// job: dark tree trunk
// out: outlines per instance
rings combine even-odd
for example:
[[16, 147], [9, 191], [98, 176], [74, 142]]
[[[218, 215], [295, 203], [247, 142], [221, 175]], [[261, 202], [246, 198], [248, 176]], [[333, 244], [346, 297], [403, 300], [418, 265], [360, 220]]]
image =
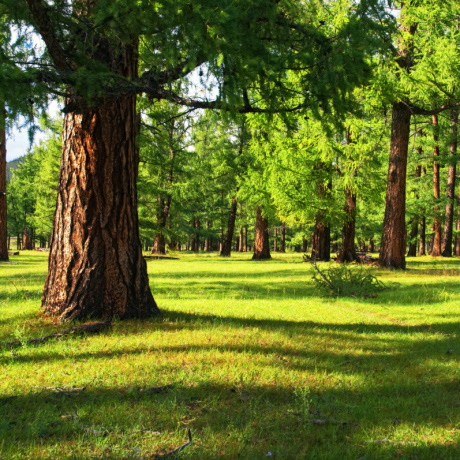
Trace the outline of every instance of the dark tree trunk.
[[257, 207], [256, 214], [255, 237], [254, 247], [253, 260], [262, 260], [271, 259], [269, 242], [268, 219], [262, 215], [262, 211], [260, 207]]
[[286, 252], [286, 225], [283, 223], [281, 227], [280, 246], [279, 252], [284, 253]]
[[210, 234], [210, 233], [212, 226], [212, 222], [208, 220], [206, 222], [207, 235], [205, 240], [204, 249], [205, 252], [211, 252], [213, 248], [213, 244], [212, 237]]
[[418, 219], [419, 218], [415, 217], [412, 220], [411, 225], [411, 229], [409, 237], [409, 246], [407, 256], [410, 257], [415, 257], [417, 253], [417, 247], [418, 225]]
[[165, 199], [161, 196], [158, 197], [157, 222], [158, 230], [155, 236], [151, 253], [153, 254], [164, 255], [166, 254], [166, 248], [165, 233], [169, 211], [169, 205]]
[[[305, 253], [308, 252], [308, 240], [305, 238], [303, 238], [302, 242], [302, 246], [298, 248], [298, 251], [296, 248], [296, 252], [301, 252]], [[296, 247], [297, 249], [297, 246]]]
[[244, 243], [243, 248], [243, 252], [248, 252], [248, 227], [246, 226], [245, 225], [243, 231], [244, 235], [243, 239]]
[[337, 258], [338, 263], [358, 261], [359, 259], [356, 253], [355, 244], [356, 213], [356, 196], [348, 187], [346, 190], [346, 204], [344, 209], [348, 220], [344, 224], [342, 230], [342, 243], [340, 251]]
[[368, 252], [372, 253], [375, 252], [375, 243], [373, 237], [370, 237], [369, 241]]
[[194, 233], [192, 241], [192, 245], [191, 250], [197, 254], [200, 250], [200, 237], [199, 230], [201, 227], [201, 223], [199, 219], [197, 218], [193, 218], [192, 223], [192, 225], [196, 232]]
[[[457, 220], [457, 226], [456, 224], [457, 235], [455, 239], [455, 254], [458, 258], [460, 255], [460, 218], [458, 219]], [[460, 210], [459, 208], [458, 214], [460, 217]]]
[[228, 220], [227, 229], [220, 254], [220, 256], [225, 257], [230, 257], [232, 244], [234, 233], [235, 225], [237, 210], [237, 201], [235, 196], [234, 196], [231, 203]]
[[390, 152], [386, 198], [386, 204], [381, 246], [379, 260], [379, 264], [384, 267], [394, 269], [405, 269], [406, 264], [405, 259], [406, 242], [405, 219], [405, 202], [406, 180], [407, 161], [411, 112], [407, 105], [402, 102], [393, 104], [392, 117], [392, 126]]
[[33, 249], [33, 245], [31, 231], [29, 228], [24, 228], [22, 238], [22, 249], [25, 250], [31, 250]]
[[278, 252], [278, 231], [277, 227], [274, 227], [273, 247], [273, 251], [276, 252]]
[[7, 206], [6, 183], [6, 135], [5, 122], [6, 120], [4, 103], [0, 102], [0, 261], [9, 261], [8, 250], [7, 219]]
[[[65, 118], [63, 133], [63, 148], [59, 189], [52, 242], [49, 260], [49, 269], [41, 305], [46, 313], [59, 316], [61, 320], [92, 318], [143, 318], [160, 314], [151, 293], [138, 230], [137, 197], [136, 185], [138, 161], [136, 138], [138, 127], [135, 96], [101, 99], [95, 108], [84, 108], [78, 113], [68, 113]], [[118, 66], [127, 66], [122, 73], [128, 76], [135, 76], [137, 63], [134, 48], [125, 47], [124, 63], [117, 61]]]
[[434, 232], [432, 246], [430, 253], [430, 255], [436, 257], [441, 256], [441, 230], [440, 209], [439, 205], [440, 193], [440, 167], [439, 162], [435, 160], [440, 156], [440, 152], [438, 142], [438, 119], [437, 115], [433, 115], [432, 120], [434, 128], [434, 143], [435, 141], [433, 156], [434, 154], [433, 169], [433, 194], [435, 201], [433, 230]]
[[456, 175], [456, 163], [455, 156], [457, 152], [457, 139], [458, 131], [457, 127], [458, 123], [458, 111], [454, 108], [451, 112], [451, 123], [450, 162], [448, 170], [447, 195], [446, 214], [445, 221], [444, 234], [442, 244], [442, 256], [447, 257], [451, 257], [452, 255], [453, 231], [454, 211]]
[[312, 249], [311, 256], [314, 260], [319, 261], [330, 261], [330, 227], [326, 226], [323, 222], [323, 217], [321, 211], [317, 216], [312, 241]]

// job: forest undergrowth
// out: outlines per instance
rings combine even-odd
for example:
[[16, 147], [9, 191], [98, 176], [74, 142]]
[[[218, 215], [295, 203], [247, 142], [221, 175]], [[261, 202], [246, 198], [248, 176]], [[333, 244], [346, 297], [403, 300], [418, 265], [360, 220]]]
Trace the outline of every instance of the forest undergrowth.
[[[460, 258], [408, 258], [408, 271], [386, 271], [371, 266], [364, 269], [387, 287], [371, 296], [325, 296], [313, 279], [313, 268], [298, 254], [275, 254], [272, 261], [252, 262], [248, 253], [223, 259], [216, 255], [176, 253], [178, 260], [147, 260], [151, 286], [163, 317], [145, 321], [117, 321], [98, 334], [69, 334], [32, 345], [29, 340], [66, 330], [75, 325], [59, 324], [39, 314], [41, 291], [47, 267], [45, 253], [23, 251], [8, 264], [0, 264], [0, 459], [153, 459], [165, 454], [188, 442], [188, 429], [193, 441], [178, 454], [180, 458], [211, 459], [215, 458], [350, 459], [460, 459], [460, 342]], [[327, 264], [318, 264], [323, 271], [331, 267]]]

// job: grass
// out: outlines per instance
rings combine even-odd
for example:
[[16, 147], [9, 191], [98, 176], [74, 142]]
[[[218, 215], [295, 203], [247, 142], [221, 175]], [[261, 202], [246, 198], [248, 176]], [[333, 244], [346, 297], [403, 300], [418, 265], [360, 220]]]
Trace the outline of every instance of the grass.
[[[391, 288], [379, 293], [378, 298], [322, 297], [312, 281], [312, 268], [295, 254], [277, 255], [272, 262], [251, 262], [248, 254], [221, 260], [218, 256], [179, 254], [180, 260], [149, 260], [148, 265], [153, 292], [164, 316], [148, 321], [115, 322], [111, 331], [92, 336], [63, 338], [34, 346], [0, 350], [0, 457], [4, 459], [149, 459], [173, 449], [187, 441], [187, 428], [191, 429], [194, 442], [180, 453], [180, 458], [207, 459], [220, 458], [341, 459], [460, 459], [460, 323], [460, 259], [409, 258], [407, 272], [388, 272], [373, 268], [369, 270]], [[12, 258], [12, 264], [0, 264], [0, 341], [25, 340], [69, 327], [39, 316], [40, 293], [46, 272], [46, 253], [24, 252]], [[172, 384], [172, 388], [158, 394], [144, 390]], [[75, 392], [52, 390], [56, 388], [86, 388]]]

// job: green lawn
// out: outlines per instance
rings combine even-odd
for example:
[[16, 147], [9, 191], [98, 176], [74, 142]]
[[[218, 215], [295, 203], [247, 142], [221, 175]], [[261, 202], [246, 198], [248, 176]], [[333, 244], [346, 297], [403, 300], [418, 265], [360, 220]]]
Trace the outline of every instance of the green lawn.
[[[109, 331], [91, 336], [71, 336], [33, 346], [0, 349], [0, 458], [5, 459], [149, 459], [185, 444], [189, 427], [194, 441], [179, 454], [180, 458], [211, 459], [215, 458], [352, 459], [460, 459], [460, 259], [409, 258], [407, 272], [389, 272], [370, 268], [389, 288], [373, 299], [322, 297], [311, 280], [312, 268], [301, 261], [301, 255], [278, 255], [270, 262], [251, 262], [249, 254], [221, 260], [218, 256], [178, 254], [179, 260], [148, 260], [152, 290], [164, 317], [148, 321], [115, 322]], [[12, 264], [0, 264], [0, 341], [25, 340], [69, 328], [39, 315], [41, 287], [46, 273], [46, 253], [24, 252], [11, 258]], [[160, 393], [147, 389], [173, 385]]]

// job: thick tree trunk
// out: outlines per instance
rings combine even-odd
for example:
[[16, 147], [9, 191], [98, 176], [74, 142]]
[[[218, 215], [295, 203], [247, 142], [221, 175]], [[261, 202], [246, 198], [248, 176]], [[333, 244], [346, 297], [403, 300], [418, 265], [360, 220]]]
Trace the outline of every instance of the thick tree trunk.
[[230, 257], [232, 244], [234, 233], [236, 219], [237, 209], [237, 201], [235, 196], [234, 196], [231, 203], [228, 220], [227, 229], [220, 254], [221, 257]]
[[407, 105], [402, 102], [393, 104], [392, 117], [392, 129], [391, 138], [385, 213], [379, 261], [380, 266], [392, 269], [405, 269], [406, 264], [405, 259], [406, 242], [405, 219], [405, 202], [406, 180], [407, 161], [411, 112]]
[[32, 250], [33, 248], [33, 241], [30, 229], [26, 227], [23, 231], [22, 240], [22, 249], [25, 250]]
[[6, 183], [6, 149], [5, 108], [3, 103], [0, 103], [0, 261], [9, 261], [8, 250], [7, 219], [7, 206]]
[[160, 313], [151, 294], [138, 228], [136, 185], [138, 158], [136, 143], [137, 125], [135, 97], [128, 96], [99, 101], [97, 107], [84, 109], [79, 113], [68, 113], [65, 118], [63, 133], [63, 146], [59, 190], [49, 262], [49, 270], [44, 290], [42, 305], [45, 312], [59, 317], [61, 321], [88, 318], [144, 318]]
[[344, 224], [342, 230], [342, 242], [340, 251], [337, 257], [337, 261], [338, 263], [358, 261], [359, 259], [356, 253], [355, 244], [356, 214], [356, 196], [348, 187], [346, 190], [346, 204], [344, 209], [348, 220]]
[[433, 194], [435, 201], [433, 231], [434, 231], [432, 247], [429, 255], [436, 257], [441, 256], [441, 231], [440, 208], [438, 203], [440, 198], [440, 166], [436, 158], [440, 156], [440, 152], [438, 142], [438, 116], [433, 114], [432, 121], [434, 128], [434, 143], [435, 141], [433, 156], [434, 154], [433, 169]]
[[268, 219], [262, 215], [262, 211], [260, 207], [257, 207], [256, 214], [255, 238], [254, 247], [253, 260], [262, 260], [271, 259], [269, 242]]
[[455, 157], [457, 152], [458, 118], [458, 111], [454, 108], [451, 112], [451, 123], [450, 162], [448, 170], [447, 197], [446, 211], [444, 233], [442, 244], [442, 256], [447, 257], [452, 257], [453, 230], [455, 194], [456, 176], [456, 162]]

